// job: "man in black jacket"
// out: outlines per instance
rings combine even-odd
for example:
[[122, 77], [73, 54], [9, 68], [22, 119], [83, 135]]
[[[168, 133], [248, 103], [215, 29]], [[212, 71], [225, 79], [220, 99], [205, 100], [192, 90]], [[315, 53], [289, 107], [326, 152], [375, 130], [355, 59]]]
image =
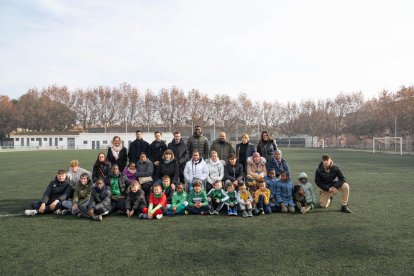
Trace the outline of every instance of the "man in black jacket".
[[184, 178], [184, 169], [186, 165], [186, 162], [189, 160], [188, 155], [187, 146], [182, 140], [180, 132], [176, 131], [175, 133], [174, 131], [174, 138], [168, 145], [168, 149], [170, 149], [173, 151], [175, 158], [178, 162], [179, 166], [179, 178], [181, 183], [184, 183], [185, 179]]
[[322, 156], [322, 160], [319, 165], [315, 173], [315, 182], [320, 189], [320, 206], [323, 208], [327, 208], [331, 202], [335, 194], [339, 191], [342, 193], [341, 206], [341, 211], [345, 213], [351, 213], [351, 210], [347, 207], [349, 196], [349, 185], [345, 181], [345, 177], [342, 172], [338, 165], [333, 162], [329, 155], [326, 154]]
[[135, 140], [129, 145], [128, 156], [129, 162], [133, 162], [136, 164], [139, 159], [140, 154], [143, 152], [148, 156], [149, 154], [149, 143], [142, 139], [142, 131], [137, 129], [136, 134], [136, 140]]
[[43, 195], [42, 199], [38, 202], [32, 202], [32, 209], [26, 210], [25, 214], [29, 216], [33, 216], [37, 214], [43, 214], [54, 213], [60, 215], [62, 212], [62, 202], [67, 199], [72, 190], [72, 187], [66, 174], [66, 170], [61, 169], [57, 171], [56, 176], [54, 180], [50, 182], [46, 190]]

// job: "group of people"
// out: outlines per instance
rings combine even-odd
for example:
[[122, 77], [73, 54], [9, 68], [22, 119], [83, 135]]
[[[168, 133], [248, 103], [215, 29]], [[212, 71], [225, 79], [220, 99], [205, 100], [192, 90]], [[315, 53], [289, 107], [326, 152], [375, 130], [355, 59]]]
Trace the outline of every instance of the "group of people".
[[[185, 144], [179, 132], [175, 132], [173, 140], [167, 145], [159, 131], [154, 132], [155, 140], [150, 144], [142, 139], [142, 131], [136, 130], [136, 140], [129, 145], [129, 150], [123, 147], [120, 137], [115, 136], [106, 154], [102, 152], [99, 153], [91, 172], [81, 167], [79, 161], [71, 160], [69, 171], [58, 170], [55, 177], [49, 184], [40, 201], [32, 203], [32, 208], [25, 211], [25, 215], [48, 214], [75, 215], [101, 221], [105, 215], [113, 212], [130, 217], [149, 219], [185, 214], [217, 215], [224, 212], [231, 216], [251, 217], [255, 215], [268, 214], [273, 212], [292, 213], [306, 213], [315, 207], [317, 200], [312, 186], [306, 173], [302, 172], [297, 177], [298, 182], [296, 186], [291, 179], [289, 165], [268, 132], [263, 131], [257, 147], [250, 143], [248, 134], [242, 134], [242, 142], [236, 145], [236, 150], [222, 131], [209, 147], [209, 141], [203, 134], [200, 126], [196, 126], [193, 134]], [[324, 155], [315, 173], [315, 181], [320, 190], [319, 203], [322, 208], [327, 208], [338, 191], [342, 192], [341, 211], [347, 213], [352, 212], [348, 207], [349, 187], [341, 170], [332, 160], [329, 155]]]

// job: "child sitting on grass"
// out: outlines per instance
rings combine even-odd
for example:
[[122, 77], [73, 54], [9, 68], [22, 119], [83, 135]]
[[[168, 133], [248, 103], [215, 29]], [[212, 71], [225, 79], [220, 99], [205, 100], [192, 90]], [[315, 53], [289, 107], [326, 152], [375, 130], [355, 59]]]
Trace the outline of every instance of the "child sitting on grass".
[[143, 190], [142, 191], [141, 186], [138, 181], [139, 180], [134, 180], [130, 186], [127, 190], [125, 203], [126, 211], [126, 215], [129, 217], [133, 217], [134, 215], [139, 216], [139, 214], [143, 212], [143, 210], [146, 206], [145, 194]]
[[171, 180], [170, 176], [166, 175], [165, 174], [162, 178], [162, 190], [165, 195], [166, 195], [167, 201], [167, 207], [172, 204], [172, 197], [174, 193], [174, 191], [171, 184]]
[[286, 212], [294, 213], [295, 211], [295, 205], [293, 201], [293, 191], [294, 187], [289, 177], [289, 173], [286, 171], [282, 171], [280, 174], [280, 178], [278, 182], [277, 181], [276, 191], [277, 189], [276, 196], [276, 201], [282, 213], [288, 213]]
[[250, 193], [247, 189], [245, 184], [244, 183], [240, 185], [239, 186], [239, 190], [237, 194], [237, 199], [239, 207], [242, 212], [242, 217], [251, 217], [253, 216], [252, 212], [253, 206], [252, 207], [253, 201], [253, 199]]
[[207, 197], [206, 193], [202, 190], [202, 184], [201, 180], [196, 179], [193, 183], [193, 188], [190, 192], [188, 198], [188, 206], [186, 207], [187, 211], [191, 214], [195, 214], [208, 215], [210, 214], [209, 210], [210, 208]]
[[154, 217], [158, 219], [161, 219], [166, 211], [167, 198], [165, 194], [162, 192], [162, 188], [160, 184], [156, 183], [152, 187], [154, 192], [150, 194], [149, 203], [149, 204], [148, 208], [143, 208], [143, 213], [138, 216], [142, 219], [153, 219]]
[[270, 199], [270, 191], [266, 186], [266, 184], [264, 180], [263, 180], [258, 183], [258, 185], [259, 189], [255, 192], [256, 214], [260, 215], [263, 214], [270, 214], [271, 210], [269, 205]]
[[39, 214], [46, 214], [53, 213], [61, 215], [62, 213], [62, 202], [67, 199], [72, 190], [72, 187], [64, 169], [58, 170], [54, 180], [51, 181], [47, 187], [40, 201], [32, 203], [32, 209], [25, 210], [25, 215], [32, 216]]
[[109, 187], [106, 186], [103, 179], [100, 178], [96, 181], [95, 186], [92, 190], [90, 201], [87, 208], [87, 212], [81, 205], [80, 208], [81, 213], [77, 217], [88, 217], [94, 220], [102, 221], [104, 215], [108, 215], [111, 210], [111, 193]]
[[137, 179], [136, 172], [137, 174], [136, 168], [136, 164], [134, 162], [130, 162], [127, 166], [127, 167], [124, 168], [123, 172], [122, 172], [124, 176], [126, 176], [130, 183], [132, 183]]
[[188, 205], [187, 198], [187, 194], [184, 190], [184, 184], [180, 183], [176, 185], [176, 192], [173, 193], [171, 205], [168, 207], [167, 211], [167, 215], [169, 216], [183, 214], [185, 213], [185, 210]]
[[294, 190], [294, 199], [296, 207], [296, 210], [303, 214], [307, 212], [311, 209], [311, 206], [307, 204], [306, 199], [305, 192], [303, 188], [299, 185], [295, 185]]
[[89, 203], [93, 187], [93, 184], [87, 173], [83, 173], [80, 177], [79, 184], [76, 186], [73, 198], [72, 200], [66, 200], [62, 202], [62, 206], [67, 209], [62, 211], [62, 215], [70, 214], [75, 215], [80, 213], [80, 208], [86, 210]]
[[265, 181], [267, 186], [271, 193], [270, 199], [270, 203], [269, 204], [272, 211], [272, 212], [276, 212], [278, 208], [278, 207], [276, 203], [276, 190], [277, 182], [280, 180], [276, 177], [276, 173], [275, 169], [271, 169], [268, 171], [268, 175], [265, 177]]
[[236, 216], [238, 215], [237, 210], [238, 201], [237, 200], [237, 194], [233, 183], [229, 183], [226, 188], [228, 197], [229, 197], [227, 201], [224, 203], [227, 205], [228, 213], [229, 216], [233, 215]]
[[299, 183], [300, 181], [299, 185], [303, 188], [305, 194], [306, 200], [306, 202], [313, 210], [315, 202], [317, 202], [313, 187], [311, 183], [309, 182], [308, 181], [308, 177], [306, 173], [305, 172], [301, 172], [298, 177]]
[[[211, 189], [207, 195], [211, 208], [210, 210], [210, 214], [214, 215], [214, 214], [218, 215], [220, 211], [223, 207], [225, 203], [229, 198], [227, 194], [222, 188], [222, 183], [220, 180], [216, 180], [213, 184], [213, 189]], [[231, 183], [232, 182], [228, 183], [231, 184]]]

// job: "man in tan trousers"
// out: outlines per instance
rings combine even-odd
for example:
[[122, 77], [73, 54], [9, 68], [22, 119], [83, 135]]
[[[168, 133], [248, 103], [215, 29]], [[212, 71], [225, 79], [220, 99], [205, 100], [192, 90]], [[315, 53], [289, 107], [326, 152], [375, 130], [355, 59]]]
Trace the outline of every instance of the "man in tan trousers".
[[333, 195], [337, 194], [338, 190], [342, 194], [341, 203], [341, 212], [347, 213], [351, 213], [351, 210], [347, 207], [348, 203], [349, 195], [349, 186], [346, 182], [345, 177], [342, 172], [338, 165], [334, 163], [329, 155], [326, 154], [322, 156], [322, 160], [319, 165], [315, 173], [315, 182], [320, 189], [320, 206], [323, 208], [327, 208], [333, 199]]

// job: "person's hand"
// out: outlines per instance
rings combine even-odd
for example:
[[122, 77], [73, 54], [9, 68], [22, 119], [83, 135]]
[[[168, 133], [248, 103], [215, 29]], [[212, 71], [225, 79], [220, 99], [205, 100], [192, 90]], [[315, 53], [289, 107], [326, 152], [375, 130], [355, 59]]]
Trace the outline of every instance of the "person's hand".
[[329, 190], [331, 192], [334, 194], [338, 193], [337, 192], [337, 189], [334, 187], [330, 187]]
[[148, 213], [148, 219], [152, 219], [153, 217], [153, 213], [149, 212]]
[[94, 215], [94, 209], [92, 208], [88, 210], [88, 215], [91, 217], [95, 216]]
[[44, 203], [42, 203], [39, 208], [39, 213], [43, 214], [46, 208], [46, 204]]
[[172, 210], [175, 214], [176, 210], [176, 207], [172, 207]]
[[216, 203], [220, 203], [220, 199], [216, 199]]
[[284, 203], [281, 203], [280, 206], [280, 208], [284, 208], [285, 207]]
[[197, 209], [201, 207], [202, 203], [201, 205], [201, 202], [196, 202], [194, 205]]
[[128, 217], [132, 217], [134, 214], [134, 210], [130, 210], [132, 211], [129, 211]]
[[77, 210], [78, 208], [78, 204], [74, 204], [72, 207], [72, 210]]
[[232, 201], [230, 204], [231, 207], [234, 207], [234, 203]]
[[246, 201], [246, 205], [252, 204], [251, 203], [251, 202], [248, 198]]
[[56, 208], [56, 206], [59, 202], [59, 200], [56, 200], [52, 202], [49, 207], [50, 207], [51, 210], [55, 210]]
[[159, 161], [155, 161], [154, 164], [156, 166], [160, 165], [159, 164]]
[[115, 200], [118, 199], [114, 196], [111, 196], [111, 200], [117, 201]]
[[213, 200], [209, 197], [208, 200], [210, 202]]
[[174, 182], [173, 184], [172, 182], [170, 186], [173, 191], [175, 191], [176, 186], [175, 186]]
[[238, 186], [238, 180], [234, 180], [233, 183], [233, 185]]

